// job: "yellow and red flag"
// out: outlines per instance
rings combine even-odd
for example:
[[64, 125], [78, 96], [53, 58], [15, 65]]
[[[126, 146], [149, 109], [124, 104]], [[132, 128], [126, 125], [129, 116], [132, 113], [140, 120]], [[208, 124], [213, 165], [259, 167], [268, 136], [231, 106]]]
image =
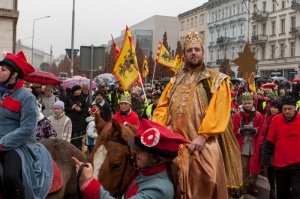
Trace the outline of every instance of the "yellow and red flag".
[[182, 66], [184, 65], [184, 55], [180, 56], [179, 54], [176, 54], [175, 59], [176, 65], [175, 70], [173, 70], [175, 73], [176, 75], [177, 72], [181, 67]]
[[114, 52], [116, 59], [119, 57], [120, 51], [117, 45], [114, 40], [112, 35], [111, 35], [113, 47]]
[[121, 85], [124, 90], [129, 90], [132, 85], [139, 79], [139, 74], [137, 61], [136, 57], [135, 50], [130, 31], [126, 25], [126, 30], [121, 50], [112, 72], [116, 78], [120, 81]]
[[156, 62], [165, 66], [169, 68], [173, 71], [175, 71], [176, 67], [176, 62], [169, 52], [168, 51], [161, 42], [159, 42], [157, 54], [156, 58]]
[[256, 93], [256, 89], [254, 75], [255, 75], [253, 71], [249, 76], [247, 81], [249, 89], [249, 91], [253, 92], [255, 94]]
[[149, 73], [148, 61], [146, 55], [144, 57], [143, 64], [143, 68], [141, 69], [143, 69], [142, 73], [142, 77], [145, 78]]

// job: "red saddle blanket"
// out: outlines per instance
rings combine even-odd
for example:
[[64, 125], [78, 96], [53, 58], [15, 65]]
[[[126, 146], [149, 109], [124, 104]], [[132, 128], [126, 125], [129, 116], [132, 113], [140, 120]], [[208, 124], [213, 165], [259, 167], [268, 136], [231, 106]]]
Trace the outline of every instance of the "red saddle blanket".
[[49, 193], [52, 193], [57, 191], [61, 189], [63, 184], [63, 178], [58, 166], [54, 160], [52, 158], [53, 172], [53, 176], [52, 185], [51, 185]]

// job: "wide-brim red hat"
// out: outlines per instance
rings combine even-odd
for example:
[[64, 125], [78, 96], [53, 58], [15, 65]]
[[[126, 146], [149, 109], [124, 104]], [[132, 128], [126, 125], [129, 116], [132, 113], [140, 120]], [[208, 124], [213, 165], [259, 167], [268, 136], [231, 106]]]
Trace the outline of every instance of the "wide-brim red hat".
[[24, 54], [22, 51], [21, 51], [16, 54], [8, 53], [7, 52], [5, 57], [1, 62], [0, 60], [0, 65], [6, 64], [7, 65], [11, 67], [19, 74], [19, 78], [22, 79], [29, 74], [35, 71], [34, 67], [29, 63], [28, 63]]
[[141, 149], [149, 152], [153, 154], [161, 156], [170, 158], [174, 158], [178, 155], [179, 145], [189, 142], [180, 134], [176, 133], [161, 125], [149, 120], [142, 119], [140, 126], [137, 131], [136, 135], [134, 139], [129, 141], [128, 143], [132, 148], [137, 150]]

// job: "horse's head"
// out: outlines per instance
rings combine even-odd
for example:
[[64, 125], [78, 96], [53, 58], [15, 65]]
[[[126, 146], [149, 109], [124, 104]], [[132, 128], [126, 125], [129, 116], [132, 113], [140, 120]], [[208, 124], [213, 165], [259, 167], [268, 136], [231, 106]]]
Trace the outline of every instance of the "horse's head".
[[95, 117], [95, 124], [98, 131], [101, 130], [94, 148], [89, 157], [89, 161], [93, 164], [94, 170], [94, 177], [98, 179], [101, 183], [105, 189], [113, 193], [118, 189], [127, 185], [130, 180], [133, 171], [133, 167], [130, 161], [131, 156], [132, 156], [130, 148], [127, 143], [128, 140], [134, 138], [137, 127], [130, 125], [125, 126], [119, 123], [113, 118], [111, 123], [104, 124], [99, 117]]

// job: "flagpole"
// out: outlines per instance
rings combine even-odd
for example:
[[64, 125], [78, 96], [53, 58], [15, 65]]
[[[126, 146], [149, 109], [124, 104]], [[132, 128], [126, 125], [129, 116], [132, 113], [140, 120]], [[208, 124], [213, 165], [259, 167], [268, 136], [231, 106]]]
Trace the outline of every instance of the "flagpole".
[[[144, 99], [146, 99], [146, 95], [144, 87], [141, 76], [139, 71], [138, 70], [139, 80], [141, 84], [142, 90], [143, 91]], [[146, 104], [148, 108], [149, 103], [148, 105], [148, 100], [146, 100]]]
[[151, 83], [151, 88], [153, 88], [153, 84], [154, 78], [156, 67], [156, 61], [155, 64], [153, 72], [153, 75]]

